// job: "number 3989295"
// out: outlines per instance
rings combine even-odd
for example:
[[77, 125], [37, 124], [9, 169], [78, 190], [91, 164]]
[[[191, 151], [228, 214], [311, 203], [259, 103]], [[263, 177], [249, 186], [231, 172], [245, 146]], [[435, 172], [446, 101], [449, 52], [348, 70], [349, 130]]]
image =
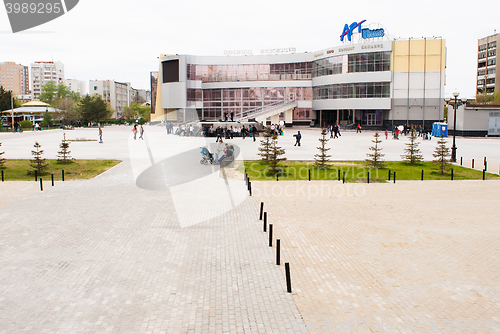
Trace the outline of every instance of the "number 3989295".
[[63, 10], [61, 4], [62, 3], [7, 3], [5, 4], [8, 14], [14, 13], [18, 14], [19, 13], [25, 14], [30, 13], [34, 14], [35, 13], [41, 13], [39, 14], [45, 13], [49, 14], [53, 13], [58, 14]]

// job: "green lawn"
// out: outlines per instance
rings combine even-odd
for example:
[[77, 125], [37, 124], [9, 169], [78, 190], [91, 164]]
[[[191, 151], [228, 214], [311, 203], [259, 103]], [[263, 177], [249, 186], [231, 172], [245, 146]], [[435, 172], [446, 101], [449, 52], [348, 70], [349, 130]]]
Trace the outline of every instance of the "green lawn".
[[[345, 182], [367, 182], [368, 173], [370, 173], [370, 182], [385, 182], [388, 178], [390, 169], [391, 175], [391, 180], [393, 180], [393, 173], [396, 172], [396, 180], [421, 180], [422, 169], [424, 172], [424, 180], [451, 180], [451, 170], [449, 170], [442, 175], [437, 171], [437, 167], [431, 162], [425, 162], [415, 165], [411, 165], [404, 162], [386, 162], [386, 167], [378, 169], [368, 168], [365, 162], [357, 161], [331, 162], [327, 168], [321, 169], [315, 167], [313, 161], [284, 161], [279, 175], [279, 180], [309, 180], [309, 171], [310, 169], [311, 180], [338, 180], [339, 170], [341, 181], [345, 172]], [[248, 175], [251, 180], [275, 180], [276, 176], [266, 173], [266, 165], [260, 161], [246, 161], [238, 168], [242, 173], [245, 167]], [[482, 180], [482, 171], [456, 166], [450, 166], [453, 170], [453, 176], [454, 180]], [[500, 179], [500, 175], [487, 173], [485, 174], [487, 180], [496, 179]]]
[[[42, 178], [50, 179], [52, 174], [54, 174], [54, 180], [62, 180], [62, 170], [64, 170], [65, 180], [75, 180], [90, 179], [119, 164], [122, 161], [112, 160], [74, 160], [67, 164], [63, 164], [54, 159], [47, 159], [46, 161], [49, 165], [45, 173], [42, 174]], [[4, 174], [5, 181], [29, 181], [34, 180], [34, 170], [30, 165], [30, 160], [6, 160], [4, 164], [0, 169]]]

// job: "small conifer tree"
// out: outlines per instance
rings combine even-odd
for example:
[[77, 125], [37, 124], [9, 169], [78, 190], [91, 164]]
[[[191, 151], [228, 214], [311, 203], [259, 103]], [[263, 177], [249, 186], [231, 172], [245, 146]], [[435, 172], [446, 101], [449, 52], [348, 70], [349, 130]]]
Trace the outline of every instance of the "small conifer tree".
[[404, 155], [401, 155], [402, 159], [412, 165], [419, 162], [423, 161], [423, 157], [420, 153], [420, 149], [418, 147], [419, 143], [416, 136], [414, 131], [411, 131], [410, 138], [409, 136], [410, 141], [409, 143], [405, 143], [406, 146]]
[[315, 165], [320, 168], [325, 168], [328, 161], [331, 156], [326, 153], [331, 149], [326, 147], [326, 145], [329, 140], [329, 138], [327, 138], [327, 130], [326, 128], [322, 128], [321, 134], [321, 138], [319, 138], [320, 143], [321, 146], [317, 147], [318, 151], [319, 149], [319, 154], [315, 154]]
[[41, 145], [37, 142], [34, 143], [35, 150], [32, 150], [32, 154], [34, 158], [30, 161], [31, 167], [37, 171], [38, 175], [42, 175], [48, 166], [47, 162], [46, 164], [46, 159], [42, 157], [43, 151], [42, 149], [41, 151]]
[[263, 135], [264, 139], [262, 140], [261, 141], [260, 147], [258, 148], [259, 152], [258, 155], [262, 156], [262, 161], [267, 162], [265, 163], [269, 162], [271, 153], [272, 135], [269, 128], [267, 128], [264, 133]]
[[270, 144], [270, 148], [269, 161], [268, 159], [269, 166], [267, 167], [274, 176], [278, 173], [278, 166], [280, 162], [286, 160], [286, 157], [281, 157], [285, 154], [285, 150], [277, 145], [278, 143], [278, 139], [277, 135], [272, 135]]
[[[1, 156], [6, 152], [0, 152], [0, 167], [2, 167], [5, 162], [6, 159]], [[0, 143], [0, 147], [2, 144], [3, 143]]]
[[442, 176], [450, 163], [449, 155], [450, 157], [450, 150], [446, 145], [447, 141], [444, 138], [442, 134], [437, 142], [438, 145], [435, 150], [433, 156], [435, 158], [433, 161], [438, 167], [438, 169]]
[[383, 141], [380, 140], [380, 136], [378, 132], [375, 132], [374, 137], [372, 141], [375, 145], [369, 148], [372, 153], [367, 153], [367, 159], [365, 159], [369, 166], [375, 168], [380, 168], [384, 167], [384, 160], [381, 158], [385, 155], [381, 153], [382, 147], [381, 149], [378, 145]]
[[70, 160], [72, 159], [70, 155], [71, 151], [69, 151], [69, 143], [66, 139], [65, 133], [64, 132], [64, 136], [60, 146], [61, 151], [58, 152], [58, 162], [65, 164], [66, 164], [72, 161]]

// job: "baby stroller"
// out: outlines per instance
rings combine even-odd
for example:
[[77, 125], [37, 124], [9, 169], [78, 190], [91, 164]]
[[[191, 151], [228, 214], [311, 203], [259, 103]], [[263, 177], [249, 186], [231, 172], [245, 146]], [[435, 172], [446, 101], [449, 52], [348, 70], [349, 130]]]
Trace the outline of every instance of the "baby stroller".
[[206, 147], [202, 147], [202, 149], [200, 152], [202, 155], [202, 159], [200, 160], [200, 164], [205, 165], [209, 164], [207, 163], [214, 164], [214, 159], [213, 154], [210, 153]]

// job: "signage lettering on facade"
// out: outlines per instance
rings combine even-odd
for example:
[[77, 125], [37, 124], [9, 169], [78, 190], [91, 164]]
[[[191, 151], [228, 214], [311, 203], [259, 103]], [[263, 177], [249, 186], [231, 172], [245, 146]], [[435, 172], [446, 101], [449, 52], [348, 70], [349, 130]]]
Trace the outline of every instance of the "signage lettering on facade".
[[334, 53], [334, 52], [333, 48], [332, 50], [327, 50], [326, 53], [329, 54]]
[[224, 53], [224, 55], [251, 55], [253, 54], [252, 50], [225, 50]]
[[361, 48], [364, 49], [369, 49], [382, 48], [385, 46], [382, 44], [372, 44], [368, 45], [362, 45]]
[[296, 52], [296, 48], [294, 47], [292, 47], [290, 48], [269, 49], [261, 49], [260, 52], [261, 54], [265, 54], [282, 53], [294, 53]]
[[348, 41], [351, 41], [352, 35], [355, 31], [356, 27], [358, 29], [357, 33], [361, 33], [361, 37], [364, 39], [367, 39], [383, 37], [385, 36], [385, 32], [383, 28], [376, 29], [370, 30], [372, 29], [366, 28], [362, 29], [362, 24], [367, 20], [363, 20], [358, 23], [359, 22], [353, 22], [351, 25], [345, 24], [344, 27], [342, 34], [340, 35], [340, 39], [343, 43], [345, 37], [347, 36]]
[[319, 53], [315, 53], [314, 56], [314, 57], [318, 57], [324, 55], [324, 53], [322, 52], [317, 52]]

